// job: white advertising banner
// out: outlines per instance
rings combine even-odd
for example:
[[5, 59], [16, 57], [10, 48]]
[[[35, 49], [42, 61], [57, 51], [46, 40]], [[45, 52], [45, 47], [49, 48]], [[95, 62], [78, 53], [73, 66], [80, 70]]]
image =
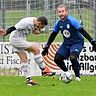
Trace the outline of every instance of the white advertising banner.
[[[84, 75], [96, 75], [96, 55], [95, 55], [96, 53], [92, 51], [92, 45], [91, 47], [90, 43], [85, 43], [84, 47], [80, 55], [79, 60], [81, 68], [81, 74]], [[0, 42], [0, 68], [19, 68], [20, 66], [20, 62], [19, 58], [12, 48], [12, 46], [8, 43], [10, 42]], [[61, 69], [55, 64], [54, 59], [55, 54], [60, 45], [60, 43], [55, 43], [50, 46], [50, 47], [48, 56], [46, 56], [44, 57], [44, 61], [47, 67], [50, 68], [51, 71], [56, 72], [60, 72], [63, 70], [59, 70]], [[33, 58], [33, 56], [35, 55], [31, 54], [28, 53], [29, 62], [28, 63], [30, 67], [31, 72], [32, 70], [32, 75], [41, 75], [41, 74], [40, 70], [38, 66], [35, 62]], [[72, 70], [72, 66], [70, 62], [70, 60], [65, 60], [66, 66], [67, 66], [69, 70], [73, 72]], [[41, 52], [42, 50], [42, 49], [45, 43], [35, 43], [38, 48], [40, 48]]]
[[[6, 69], [11, 68], [18, 68], [19, 70], [20, 64], [20, 60], [18, 56], [14, 51], [10, 43], [8, 42], [0, 42], [0, 68], [4, 69], [2, 68]], [[33, 58], [35, 57], [33, 57], [34, 55], [30, 53], [31, 54], [27, 53], [28, 59], [28, 64], [30, 68], [32, 75], [32, 76], [36, 76], [41, 75], [41, 71], [38, 66], [35, 62]]]

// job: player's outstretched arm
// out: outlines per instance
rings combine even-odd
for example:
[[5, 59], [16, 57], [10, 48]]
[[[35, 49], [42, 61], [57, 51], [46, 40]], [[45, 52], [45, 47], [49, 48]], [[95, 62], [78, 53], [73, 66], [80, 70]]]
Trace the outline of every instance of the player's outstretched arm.
[[83, 28], [79, 30], [82, 35], [87, 39], [88, 39], [91, 44], [92, 44], [94, 52], [95, 50], [96, 52], [96, 40], [92, 40], [94, 39], [92, 38], [91, 37], [88, 33], [89, 32], [86, 32]]
[[83, 27], [82, 29], [79, 30], [82, 35], [88, 40], [89, 40], [90, 43], [92, 39], [91, 37], [88, 33], [88, 32], [85, 31]]
[[17, 29], [13, 26], [7, 29], [8, 30], [0, 29], [0, 36], [5, 36], [9, 34], [13, 31]]
[[13, 26], [9, 28], [6, 30], [6, 32], [5, 36], [9, 34], [13, 31], [17, 29]]
[[58, 33], [59, 32], [52, 32], [50, 35], [50, 36], [47, 43], [43, 49], [42, 54], [43, 56], [48, 55], [48, 51], [49, 47], [54, 40], [56, 36]]

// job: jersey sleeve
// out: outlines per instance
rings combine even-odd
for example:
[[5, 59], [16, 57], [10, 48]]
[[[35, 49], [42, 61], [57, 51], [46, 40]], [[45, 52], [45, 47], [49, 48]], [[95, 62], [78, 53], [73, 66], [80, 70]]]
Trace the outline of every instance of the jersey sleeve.
[[72, 25], [73, 25], [75, 29], [79, 30], [83, 27], [82, 26], [79, 21], [75, 18], [71, 18], [70, 20]]
[[58, 21], [54, 24], [53, 31], [54, 32], [59, 32], [59, 21]]
[[25, 26], [26, 24], [24, 20], [20, 20], [16, 25], [15, 23], [15, 27], [17, 30], [21, 29], [25, 29]]

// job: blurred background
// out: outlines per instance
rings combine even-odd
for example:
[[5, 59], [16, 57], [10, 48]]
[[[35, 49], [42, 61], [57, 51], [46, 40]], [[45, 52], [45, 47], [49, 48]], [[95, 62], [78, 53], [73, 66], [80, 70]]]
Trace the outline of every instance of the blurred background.
[[[33, 36], [29, 35], [27, 39], [30, 41], [45, 42], [48, 38], [51, 31], [53, 27], [54, 21], [55, 23], [58, 18], [56, 10], [58, 5], [60, 4], [64, 4], [68, 7], [69, 13], [69, 14], [74, 16], [78, 19], [79, 19], [81, 23], [85, 28], [90, 33], [92, 37], [96, 37], [96, 31], [95, 33], [96, 27], [96, 0], [0, 0], [0, 27], [6, 29], [15, 24], [21, 19], [25, 17], [31, 16], [34, 17], [45, 16], [47, 17], [49, 22], [48, 26], [47, 26], [42, 30], [42, 34], [41, 34], [35, 38], [30, 38]], [[56, 37], [58, 38], [54, 41], [62, 42], [62, 38], [60, 34]], [[0, 37], [0, 41], [8, 41], [8, 36], [6, 37]]]

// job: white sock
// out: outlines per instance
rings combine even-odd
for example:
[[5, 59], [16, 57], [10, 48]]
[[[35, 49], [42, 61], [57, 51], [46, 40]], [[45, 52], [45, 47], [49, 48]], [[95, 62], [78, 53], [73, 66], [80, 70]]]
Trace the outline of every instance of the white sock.
[[21, 70], [26, 78], [31, 77], [30, 69], [29, 68], [27, 63], [21, 63]]
[[41, 55], [42, 54], [36, 54], [38, 55], [34, 55], [34, 59], [35, 61], [38, 65], [41, 70], [45, 68], [45, 64]]
[[72, 74], [68, 71], [66, 71], [62, 73], [68, 74]]

